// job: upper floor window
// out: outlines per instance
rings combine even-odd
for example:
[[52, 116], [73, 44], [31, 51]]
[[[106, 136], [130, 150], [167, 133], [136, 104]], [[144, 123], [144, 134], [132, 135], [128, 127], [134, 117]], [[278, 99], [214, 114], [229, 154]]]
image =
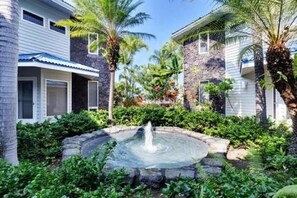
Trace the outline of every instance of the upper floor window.
[[98, 54], [98, 49], [94, 42], [94, 41], [98, 41], [98, 34], [94, 33], [90, 33], [88, 36], [88, 53], [91, 54]]
[[23, 10], [22, 12], [22, 16], [23, 20], [29, 21], [35, 24], [42, 26], [44, 26], [44, 18], [33, 13], [26, 10]]
[[49, 27], [50, 29], [63, 34], [66, 34], [66, 27], [60, 26], [56, 26], [56, 23], [52, 21], [49, 21]]
[[200, 33], [199, 36], [199, 54], [201, 54], [208, 53], [209, 51], [209, 33]]

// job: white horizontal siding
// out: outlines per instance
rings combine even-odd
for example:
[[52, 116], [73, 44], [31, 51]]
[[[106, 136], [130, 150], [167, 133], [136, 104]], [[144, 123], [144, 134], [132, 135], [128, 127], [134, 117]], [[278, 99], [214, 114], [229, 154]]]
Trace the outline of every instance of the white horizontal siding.
[[[273, 118], [275, 117], [274, 112], [274, 88], [270, 86], [266, 86], [266, 91], [265, 89], [266, 97], [266, 101], [267, 117]], [[267, 81], [267, 85], [268, 84], [272, 83], [270, 76], [269, 78], [266, 72], [266, 76], [265, 80]]]
[[44, 18], [44, 26], [41, 26], [22, 19], [21, 13], [20, 16], [19, 39], [19, 53], [25, 53], [44, 52], [48, 53], [70, 60], [70, 38], [67, 30], [66, 35], [49, 29], [49, 20], [53, 21], [57, 21], [69, 18], [69, 15], [63, 13], [54, 9], [39, 1], [35, 0], [20, 0], [20, 5], [21, 9], [27, 10]]
[[68, 113], [72, 111], [72, 73], [59, 71], [46, 69], [41, 69], [41, 114], [42, 120], [45, 120], [47, 117], [46, 112], [47, 114], [47, 109], [46, 97], [47, 99], [46, 90], [46, 80], [55, 80], [66, 81], [68, 85], [67, 94], [68, 94], [67, 103], [67, 111]]
[[226, 78], [233, 78], [235, 81], [233, 90], [229, 94], [230, 102], [226, 99], [226, 115], [231, 115], [245, 116], [256, 115], [255, 95], [255, 91], [254, 74], [250, 74], [242, 78], [240, 71], [239, 58], [239, 53], [242, 48], [247, 45], [251, 43], [251, 40], [248, 40], [240, 44], [239, 42], [231, 44], [226, 45], [225, 59], [226, 61]]

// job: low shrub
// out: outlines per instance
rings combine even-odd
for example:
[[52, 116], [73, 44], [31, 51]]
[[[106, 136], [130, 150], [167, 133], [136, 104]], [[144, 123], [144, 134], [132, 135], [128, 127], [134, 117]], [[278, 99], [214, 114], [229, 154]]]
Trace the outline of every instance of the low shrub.
[[245, 197], [271, 197], [275, 194], [277, 190], [283, 186], [296, 182], [297, 178], [289, 180], [283, 181], [279, 181], [268, 174], [261, 172], [256, 172], [248, 170], [238, 170], [228, 165], [225, 171], [218, 176], [213, 176], [195, 180], [191, 179], [183, 178], [178, 179], [178, 181], [172, 181], [167, 184], [167, 187], [162, 190], [163, 195], [167, 197], [199, 197], [203, 198], [224, 197], [232, 198]]
[[131, 107], [127, 108], [123, 107], [118, 107], [114, 109], [114, 117], [118, 125], [122, 125], [139, 126], [144, 125], [148, 123], [148, 121], [151, 121], [154, 126], [160, 126], [164, 125], [164, 115], [166, 111], [166, 108], [158, 106], [159, 105], [148, 105], [150, 106], [140, 107]]
[[41, 123], [27, 124], [22, 124], [21, 122], [17, 124], [18, 148], [19, 155], [22, 160], [39, 161], [50, 161], [60, 156], [61, 150], [61, 142], [64, 138], [90, 132], [102, 128], [107, 127], [107, 112], [105, 111], [91, 112], [83, 111], [78, 114], [72, 113], [66, 114], [55, 118], [55, 120], [47, 120]]
[[[147, 193], [143, 185], [133, 189], [130, 185], [122, 183], [127, 174], [122, 170], [117, 170], [109, 172], [104, 172], [103, 168], [106, 162], [107, 157], [110, 153], [115, 145], [114, 143], [108, 143], [98, 152], [90, 159], [80, 156], [75, 156], [65, 160], [61, 166], [51, 171], [47, 166], [27, 163], [22, 163], [18, 166], [14, 167], [0, 161], [0, 197], [125, 197], [140, 196]], [[98, 160], [98, 156], [100, 156], [100, 160]]]
[[47, 121], [42, 122], [44, 123], [25, 124], [19, 123], [17, 125], [18, 148], [18, 152], [21, 159], [22, 160], [40, 161], [49, 160], [53, 159], [58, 156], [61, 151], [60, 141], [62, 136], [56, 133], [56, 125]]
[[273, 198], [296, 198], [297, 196], [297, 185], [289, 185], [291, 186], [287, 186], [279, 190]]

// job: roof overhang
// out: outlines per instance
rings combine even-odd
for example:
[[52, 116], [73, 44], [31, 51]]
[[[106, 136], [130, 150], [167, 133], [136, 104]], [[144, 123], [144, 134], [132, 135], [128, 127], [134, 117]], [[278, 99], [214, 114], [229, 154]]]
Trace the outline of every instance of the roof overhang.
[[72, 15], [73, 12], [75, 8], [69, 3], [67, 2], [69, 1], [63, 0], [41, 0], [41, 1], [50, 6], [58, 10], [68, 14], [71, 15]]
[[99, 77], [99, 69], [98, 72], [94, 71], [88, 71], [75, 68], [66, 67], [58, 65], [52, 64], [43, 63], [39, 62], [19, 62], [18, 65], [18, 67], [37, 67], [41, 68], [54, 70], [68, 72], [74, 73], [82, 75], [95, 77]]
[[220, 7], [213, 11], [189, 24], [184, 27], [173, 33], [172, 32], [172, 36], [171, 36], [173, 40], [177, 41], [181, 40], [184, 36], [186, 36], [191, 33], [200, 28], [205, 26], [210, 23], [225, 15], [226, 15], [227, 7], [223, 6]]

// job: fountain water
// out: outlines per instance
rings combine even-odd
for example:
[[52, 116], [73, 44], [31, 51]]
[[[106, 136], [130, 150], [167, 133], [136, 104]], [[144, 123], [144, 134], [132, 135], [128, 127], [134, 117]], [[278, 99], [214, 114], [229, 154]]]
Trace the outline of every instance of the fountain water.
[[138, 135], [138, 130], [131, 130], [123, 131], [120, 133], [114, 133], [88, 141], [82, 148], [81, 154], [88, 156], [91, 156], [94, 151], [101, 144], [107, 141], [113, 140], [117, 141], [117, 145], [107, 162], [107, 166], [114, 167], [121, 166], [121, 167], [144, 168], [172, 168], [181, 167], [193, 164], [205, 157], [208, 152], [208, 148], [207, 144], [201, 141], [183, 134], [174, 132], [159, 130], [154, 130], [150, 121], [144, 128], [143, 135]]
[[145, 126], [144, 131], [144, 137], [145, 141], [144, 146], [144, 150], [149, 152], [152, 153], [156, 152], [158, 148], [157, 146], [153, 145], [153, 130], [151, 122], [149, 121], [147, 125]]

